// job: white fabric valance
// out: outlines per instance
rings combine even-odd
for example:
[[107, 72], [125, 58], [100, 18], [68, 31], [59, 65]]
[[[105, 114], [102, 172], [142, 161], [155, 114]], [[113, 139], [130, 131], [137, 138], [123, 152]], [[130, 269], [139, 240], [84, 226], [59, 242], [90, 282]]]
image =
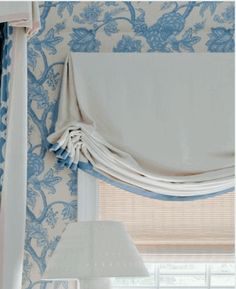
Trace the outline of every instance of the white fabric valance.
[[114, 182], [122, 183], [126, 186], [163, 195], [184, 197], [197, 196], [202, 196], [231, 190], [234, 185], [234, 57], [230, 54], [118, 54], [83, 54], [75, 53], [70, 55], [66, 61], [61, 91], [58, 119], [55, 131], [48, 139], [51, 144], [51, 148], [68, 167], [75, 168], [82, 167], [83, 163], [91, 164], [94, 175], [102, 175]]
[[3, 22], [8, 22], [10, 26], [17, 27], [25, 27], [28, 35], [32, 35], [37, 32], [40, 26], [40, 18], [39, 11], [38, 2], [34, 1], [35, 2], [27, 1], [4, 1], [6, 2], [1, 2], [0, 7], [0, 23]]

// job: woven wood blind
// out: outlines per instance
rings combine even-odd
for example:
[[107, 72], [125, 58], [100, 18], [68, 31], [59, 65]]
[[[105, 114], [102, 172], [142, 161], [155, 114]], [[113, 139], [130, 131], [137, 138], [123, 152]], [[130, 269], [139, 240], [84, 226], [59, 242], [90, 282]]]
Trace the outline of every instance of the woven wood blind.
[[162, 254], [165, 256], [178, 254], [205, 256], [206, 260], [215, 259], [216, 256], [230, 256], [234, 251], [234, 192], [213, 198], [202, 200], [186, 202], [169, 202], [150, 199], [116, 188], [99, 180], [99, 218], [105, 220], [116, 220], [124, 223], [132, 238], [138, 248], [143, 254], [151, 256]]

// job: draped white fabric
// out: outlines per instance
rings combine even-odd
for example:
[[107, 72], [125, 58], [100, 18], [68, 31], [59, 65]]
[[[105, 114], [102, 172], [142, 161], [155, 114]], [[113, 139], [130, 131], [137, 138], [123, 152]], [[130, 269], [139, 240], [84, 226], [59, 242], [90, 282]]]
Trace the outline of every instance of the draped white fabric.
[[[21, 2], [16, 4], [8, 2], [0, 2], [0, 22], [12, 21], [8, 24], [13, 26], [12, 42], [11, 61], [9, 72], [9, 103], [7, 119], [7, 133], [5, 155], [4, 173], [0, 217], [0, 289], [21, 289], [22, 280], [24, 247], [26, 209], [27, 145], [27, 33], [32, 34], [33, 30], [35, 31], [35, 26], [30, 24], [39, 22], [39, 18], [35, 19], [32, 13], [32, 6], [36, 12], [37, 3], [32, 4], [31, 2], [25, 3]], [[27, 10], [31, 6], [31, 13]], [[28, 31], [24, 28], [28, 28]]]
[[88, 162], [92, 165], [94, 170], [114, 180], [152, 192], [173, 196], [189, 196], [204, 195], [229, 189], [234, 187], [234, 57], [230, 54], [115, 54], [85, 54], [74, 53], [69, 56], [66, 62], [62, 85], [58, 120], [55, 132], [47, 138], [52, 145], [52, 150], [71, 168], [79, 166], [79, 162]]
[[40, 26], [39, 15], [38, 2], [24, 1], [4, 1], [6, 2], [1, 2], [0, 7], [0, 23], [3, 22], [8, 22], [11, 26], [18, 27], [25, 27], [26, 29], [27, 34], [31, 35], [35, 33], [39, 28]]

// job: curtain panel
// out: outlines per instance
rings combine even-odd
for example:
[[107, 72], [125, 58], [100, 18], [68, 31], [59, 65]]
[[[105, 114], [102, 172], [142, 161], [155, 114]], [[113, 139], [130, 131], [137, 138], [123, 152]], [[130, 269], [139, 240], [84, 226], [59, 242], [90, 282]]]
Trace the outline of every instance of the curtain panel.
[[4, 23], [0, 23], [0, 89], [1, 87], [1, 82], [2, 66], [2, 56], [3, 52], [4, 38]]
[[9, 91], [10, 68], [12, 53], [12, 28], [6, 23], [1, 23], [2, 30], [1, 57], [1, 78], [0, 85], [1, 83], [0, 104], [0, 117], [1, 121], [0, 130], [0, 143], [1, 147], [0, 170], [0, 195], [1, 197], [4, 172], [5, 156], [5, 149], [7, 130], [7, 117], [8, 113]]
[[39, 23], [37, 9], [37, 2], [32, 3], [30, 2], [2, 2], [0, 5], [0, 22], [4, 27], [2, 43], [3, 48], [2, 53], [2, 65], [0, 105], [1, 121], [0, 126], [1, 160], [0, 158], [1, 188], [0, 229], [0, 289], [20, 289], [22, 282], [25, 230], [26, 209], [27, 161], [27, 35], [31, 35], [39, 28]]
[[234, 115], [233, 109], [234, 97], [234, 67], [233, 54], [194, 54], [182, 54], [180, 58], [178, 54], [141, 54], [86, 54], [72, 53], [66, 61], [62, 85], [58, 120], [55, 131], [48, 139], [51, 144], [51, 150], [55, 152], [60, 161], [72, 169], [80, 168], [112, 184], [133, 192], [154, 198], [173, 200], [189, 200], [209, 197], [234, 190], [234, 143], [233, 139]]

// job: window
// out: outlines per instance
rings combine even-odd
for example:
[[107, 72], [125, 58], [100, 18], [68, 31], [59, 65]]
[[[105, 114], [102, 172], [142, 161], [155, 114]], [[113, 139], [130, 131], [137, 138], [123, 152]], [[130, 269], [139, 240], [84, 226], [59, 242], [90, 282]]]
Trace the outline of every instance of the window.
[[231, 289], [235, 288], [235, 267], [233, 263], [215, 263], [210, 264], [196, 263], [160, 263], [162, 264], [147, 263], [146, 265], [150, 273], [150, 277], [144, 278], [137, 278], [133, 279], [123, 278], [119, 278], [113, 279], [113, 288], [122, 289], [140, 289], [138, 288], [147, 289], [153, 289], [151, 288], [160, 289], [182, 289], [186, 288], [190, 289]]
[[103, 182], [99, 181], [99, 218], [105, 220], [115, 220], [123, 222], [137, 247], [142, 254], [151, 277], [130, 279], [128, 278], [119, 278], [113, 279], [113, 288], [120, 289], [153, 289], [231, 289], [235, 288], [234, 239], [234, 192], [230, 193], [210, 199], [188, 202], [165, 202], [142, 197], [114, 187]]
[[[165, 254], [181, 254], [193, 256], [193, 252], [203, 263], [205, 260], [213, 262], [217, 259], [217, 261], [224, 261], [224, 256], [234, 253], [234, 192], [216, 197], [202, 200], [183, 202], [172, 202], [155, 200], [134, 194], [120, 189], [99, 181], [99, 218], [103, 220], [114, 220], [123, 222], [137, 247], [142, 254], [151, 256], [153, 262], [154, 255]], [[159, 262], [159, 255], [156, 261]]]

